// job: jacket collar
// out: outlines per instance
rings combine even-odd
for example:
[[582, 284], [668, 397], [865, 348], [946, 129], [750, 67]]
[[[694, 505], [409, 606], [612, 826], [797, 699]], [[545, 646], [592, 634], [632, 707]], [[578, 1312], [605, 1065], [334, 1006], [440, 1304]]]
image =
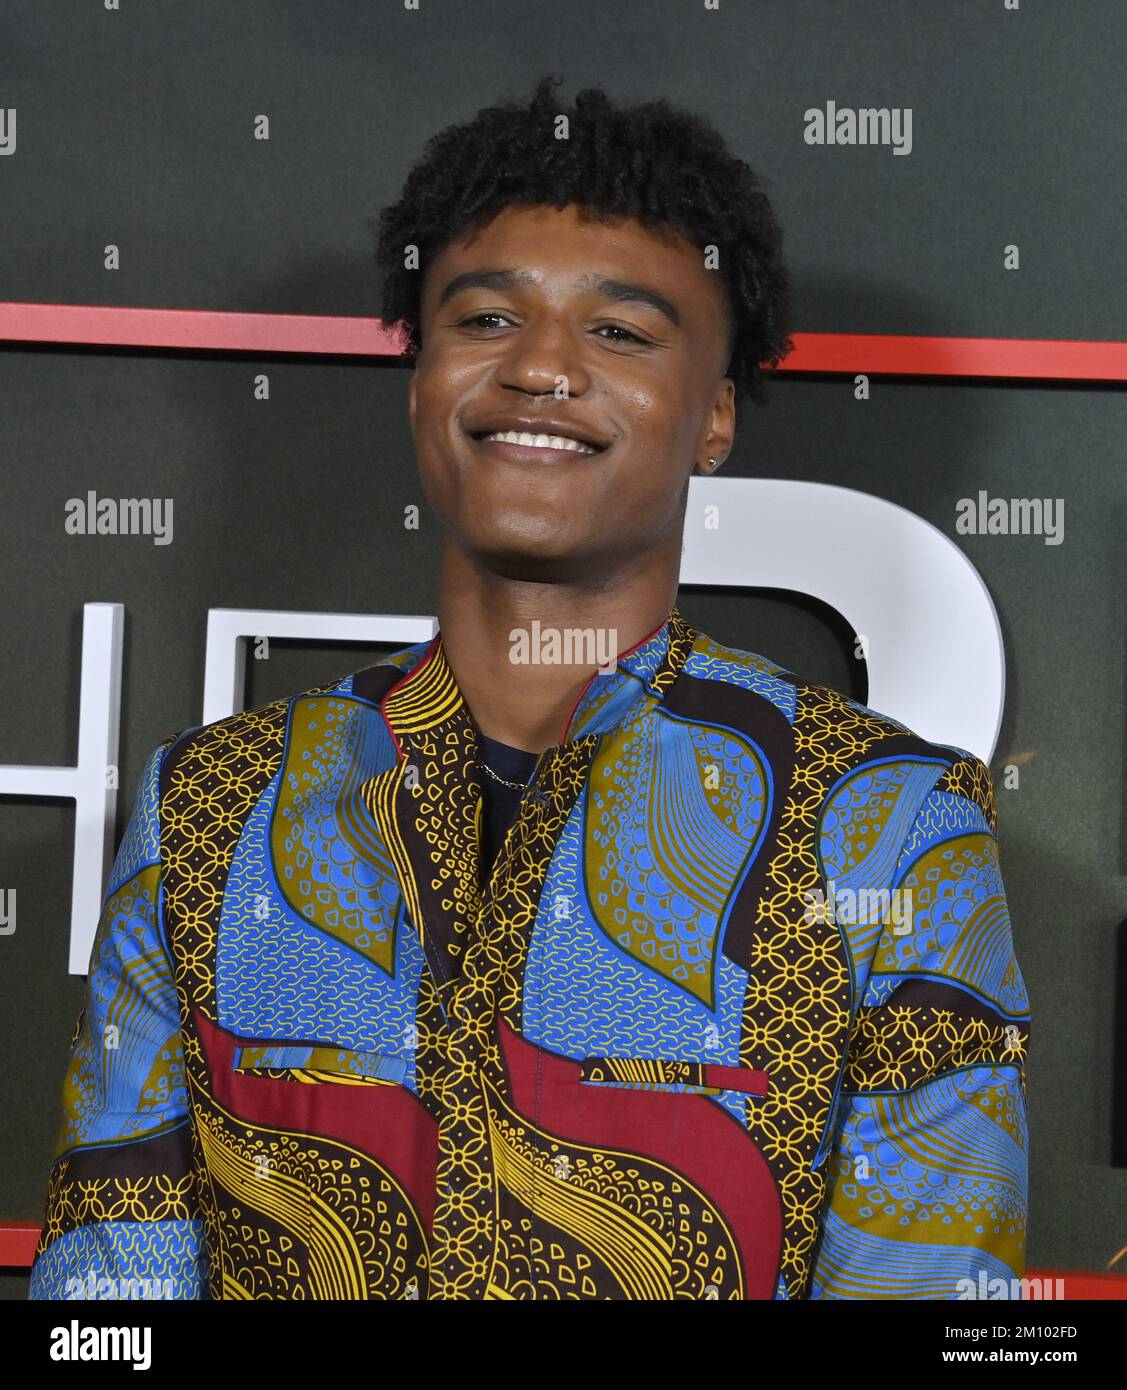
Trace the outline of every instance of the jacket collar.
[[[404, 899], [404, 911], [418, 933], [440, 995], [459, 981], [465, 947], [506, 881], [508, 840], [490, 873], [487, 893], [480, 891], [482, 789], [475, 755], [477, 729], [449, 665], [440, 631], [420, 651], [419, 658], [382, 698], [379, 705], [397, 753], [392, 765], [363, 782], [360, 792], [391, 856]], [[611, 670], [592, 674], [566, 722], [561, 742], [542, 751], [526, 797], [531, 835], [550, 841], [559, 833], [580, 791], [600, 735], [630, 724], [667, 696], [692, 648], [697, 635], [674, 607], [660, 626], [619, 657]], [[528, 895], [528, 883], [520, 884], [521, 900], [509, 906], [515, 916]], [[388, 660], [405, 666], [409, 650]], [[541, 855], [535, 869], [542, 875], [548, 865]]]
[[[545, 750], [545, 754], [564, 747], [581, 737], [605, 733], [632, 720], [649, 698], [661, 701], [676, 679], [693, 645], [696, 634], [675, 605], [660, 625], [619, 656], [610, 671], [596, 671], [586, 683], [564, 725], [559, 742]], [[381, 700], [381, 712], [401, 756], [408, 741], [454, 723], [474, 723], [446, 656], [441, 630], [420, 649], [419, 659]]]

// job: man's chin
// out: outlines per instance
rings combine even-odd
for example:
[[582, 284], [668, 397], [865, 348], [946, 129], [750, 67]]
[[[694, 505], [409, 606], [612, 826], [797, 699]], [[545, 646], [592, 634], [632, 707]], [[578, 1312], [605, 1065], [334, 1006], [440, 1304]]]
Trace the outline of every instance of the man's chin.
[[535, 583], [564, 583], [588, 581], [599, 567], [595, 555], [586, 547], [562, 547], [558, 540], [551, 544], [493, 539], [468, 548], [478, 567], [507, 580]]

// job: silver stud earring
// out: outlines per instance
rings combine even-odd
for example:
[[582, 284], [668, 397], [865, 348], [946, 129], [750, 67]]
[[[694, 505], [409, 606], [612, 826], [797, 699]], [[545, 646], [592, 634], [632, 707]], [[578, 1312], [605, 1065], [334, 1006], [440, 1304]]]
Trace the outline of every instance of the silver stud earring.
[[710, 457], [708, 460], [708, 471], [710, 472], [715, 469], [717, 465], [717, 461], [713, 458]]

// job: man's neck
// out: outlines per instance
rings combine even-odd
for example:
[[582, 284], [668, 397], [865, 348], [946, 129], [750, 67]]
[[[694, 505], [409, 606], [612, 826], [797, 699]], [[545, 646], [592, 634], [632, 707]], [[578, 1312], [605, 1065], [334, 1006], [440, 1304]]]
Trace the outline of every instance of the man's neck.
[[[509, 580], [483, 570], [449, 541], [443, 550], [438, 617], [446, 659], [480, 733], [504, 743], [536, 753], [562, 741], [565, 726], [581, 693], [607, 654], [613, 660], [639, 643], [664, 623], [676, 601], [679, 554], [654, 556], [635, 574], [618, 573], [612, 582], [597, 586]], [[589, 630], [598, 641], [597, 653], [568, 650], [561, 637], [566, 630]], [[562, 660], [543, 650], [554, 630], [560, 634]], [[548, 660], [528, 660], [533, 647], [550, 656]]]

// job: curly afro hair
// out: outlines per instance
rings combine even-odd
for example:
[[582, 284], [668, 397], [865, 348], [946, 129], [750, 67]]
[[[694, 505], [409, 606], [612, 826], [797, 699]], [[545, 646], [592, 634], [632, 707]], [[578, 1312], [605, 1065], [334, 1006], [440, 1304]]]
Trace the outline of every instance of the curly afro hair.
[[[451, 126], [432, 137], [408, 175], [399, 201], [384, 210], [375, 225], [377, 266], [383, 275], [382, 320], [404, 330], [408, 358], [420, 349], [421, 272], [404, 266], [404, 248], [417, 245], [424, 270], [444, 246], [478, 230], [512, 205], [564, 207], [573, 202], [595, 216], [634, 218], [649, 230], [672, 230], [699, 247], [715, 246], [731, 307], [729, 375], [737, 391], [761, 406], [766, 401], [761, 366], [775, 366], [790, 351], [788, 278], [782, 255], [782, 230], [750, 166], [729, 153], [720, 134], [702, 118], [658, 101], [623, 108], [615, 106], [604, 91], [592, 88], [578, 92], [573, 109], [561, 108], [552, 90], [562, 79], [543, 76], [530, 103], [487, 106], [465, 124]], [[569, 139], [553, 138], [558, 116], [568, 117]]]

